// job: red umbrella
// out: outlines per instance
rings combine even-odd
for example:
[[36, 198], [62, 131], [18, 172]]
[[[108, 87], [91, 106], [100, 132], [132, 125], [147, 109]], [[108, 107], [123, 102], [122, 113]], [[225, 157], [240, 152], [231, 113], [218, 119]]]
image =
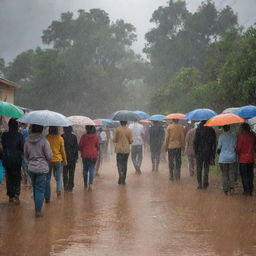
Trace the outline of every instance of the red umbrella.
[[97, 126], [102, 126], [103, 124], [103, 122], [99, 120], [93, 120], [94, 124]]
[[163, 119], [168, 120], [175, 119], [179, 119], [183, 120], [186, 119], [184, 114], [178, 113], [174, 113], [170, 114], [164, 117], [166, 118]]

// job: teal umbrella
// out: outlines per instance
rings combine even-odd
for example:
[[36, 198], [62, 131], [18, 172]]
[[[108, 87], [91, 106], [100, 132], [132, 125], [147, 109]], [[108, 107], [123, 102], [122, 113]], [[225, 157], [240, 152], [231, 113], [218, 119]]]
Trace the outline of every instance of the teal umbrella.
[[5, 116], [16, 118], [19, 118], [23, 116], [24, 115], [23, 111], [14, 105], [7, 102], [1, 101], [0, 102], [0, 115]]

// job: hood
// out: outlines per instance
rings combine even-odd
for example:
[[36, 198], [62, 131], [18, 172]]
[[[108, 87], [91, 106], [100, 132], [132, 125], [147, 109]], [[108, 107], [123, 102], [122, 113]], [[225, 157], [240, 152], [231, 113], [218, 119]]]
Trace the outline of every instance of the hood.
[[30, 143], [34, 144], [38, 142], [44, 138], [45, 137], [41, 134], [37, 134], [35, 133], [36, 134], [31, 134], [27, 137], [26, 141], [30, 142]]

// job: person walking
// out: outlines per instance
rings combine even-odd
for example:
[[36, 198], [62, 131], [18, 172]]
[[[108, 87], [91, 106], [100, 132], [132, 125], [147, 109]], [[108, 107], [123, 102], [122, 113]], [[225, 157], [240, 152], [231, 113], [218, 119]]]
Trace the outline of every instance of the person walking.
[[24, 157], [28, 164], [28, 171], [32, 184], [33, 190], [33, 194], [35, 209], [35, 217], [43, 217], [42, 212], [41, 212], [45, 196], [46, 182], [47, 178], [47, 174], [49, 171], [49, 163], [52, 159], [52, 154], [49, 142], [47, 140], [42, 134], [44, 127], [42, 126], [33, 124], [31, 128], [31, 134], [27, 138], [25, 142], [24, 149]]
[[46, 188], [45, 195], [45, 199], [46, 203], [50, 203], [51, 191], [51, 180], [52, 170], [56, 181], [56, 189], [57, 197], [59, 198], [61, 197], [62, 183], [62, 173], [63, 165], [65, 166], [67, 165], [67, 161], [64, 144], [64, 140], [59, 134], [59, 132], [58, 127], [54, 126], [50, 126], [49, 129], [49, 133], [46, 137], [46, 138], [49, 142], [52, 152], [52, 159], [50, 163], [50, 170], [47, 174]]
[[126, 183], [127, 167], [130, 150], [130, 146], [133, 142], [131, 129], [126, 126], [127, 125], [127, 121], [120, 121], [121, 126], [117, 128], [114, 136], [113, 141], [115, 144], [115, 149], [117, 164], [118, 171], [119, 175], [118, 184], [120, 184], [125, 185]]
[[181, 172], [181, 163], [182, 165], [181, 158], [181, 154], [184, 150], [184, 131], [183, 127], [179, 124], [177, 119], [173, 119], [171, 123], [167, 128], [165, 142], [165, 148], [167, 152], [168, 150], [169, 171], [169, 179], [173, 181], [174, 179], [176, 180], [180, 180]]
[[196, 158], [194, 148], [194, 141], [196, 130], [196, 128], [191, 128], [191, 129], [187, 131], [185, 139], [185, 155], [187, 155], [188, 161], [188, 165], [190, 176], [194, 176], [195, 172], [196, 164]]
[[254, 167], [254, 155], [256, 147], [256, 137], [251, 131], [250, 127], [248, 123], [243, 123], [241, 127], [241, 132], [237, 140], [236, 151], [238, 155], [239, 161], [239, 168], [243, 186], [244, 191], [243, 195], [252, 195], [254, 187], [253, 183], [254, 175], [253, 169]]
[[219, 137], [218, 141], [217, 152], [219, 155], [219, 165], [222, 172], [223, 186], [223, 190], [226, 195], [229, 193], [233, 193], [234, 192], [235, 180], [235, 164], [237, 161], [237, 157], [235, 148], [236, 148], [237, 137], [234, 133], [230, 131], [230, 126], [228, 125], [224, 125], [226, 126], [223, 126], [224, 133], [222, 133]]
[[132, 122], [128, 127], [132, 130], [133, 144], [132, 142], [131, 152], [131, 156], [134, 167], [136, 171], [136, 174], [141, 174], [141, 167], [143, 156], [143, 145], [144, 129], [143, 125], [142, 125], [137, 122]]
[[[79, 142], [79, 147], [81, 154], [83, 165], [83, 169], [84, 187], [88, 189], [88, 191], [91, 191], [92, 189], [94, 178], [94, 170], [97, 159], [99, 152], [99, 139], [97, 133], [96, 135], [96, 130], [95, 126], [89, 125], [84, 126], [86, 130], [86, 134], [83, 134]], [[88, 182], [88, 172], [89, 174], [89, 185]]]
[[9, 131], [3, 133], [2, 136], [1, 141], [3, 149], [3, 165], [5, 169], [6, 173], [6, 178], [7, 194], [9, 198], [10, 203], [14, 202], [15, 204], [19, 204], [20, 202], [19, 198], [20, 192], [21, 175], [22, 157], [23, 153], [24, 141], [22, 134], [18, 132], [18, 122], [13, 118], [11, 118], [8, 123]]
[[216, 148], [216, 134], [213, 128], [204, 126], [206, 122], [204, 119], [203, 121], [201, 121], [197, 129], [196, 130], [194, 142], [194, 149], [196, 157], [197, 173], [198, 189], [203, 189], [201, 188], [207, 189], [209, 183], [208, 181], [209, 167], [212, 162], [213, 164], [215, 160]]
[[64, 140], [64, 143], [67, 160], [67, 165], [63, 167], [63, 180], [64, 190], [72, 192], [74, 185], [74, 177], [76, 165], [76, 163], [78, 159], [78, 152], [79, 148], [76, 135], [73, 132], [72, 126], [68, 126], [70, 127], [64, 127], [63, 130], [64, 132], [62, 136]]
[[160, 157], [163, 144], [165, 135], [165, 132], [161, 122], [155, 121], [153, 121], [153, 125], [149, 128], [149, 143], [151, 155], [152, 167], [152, 171], [159, 171], [159, 169]]

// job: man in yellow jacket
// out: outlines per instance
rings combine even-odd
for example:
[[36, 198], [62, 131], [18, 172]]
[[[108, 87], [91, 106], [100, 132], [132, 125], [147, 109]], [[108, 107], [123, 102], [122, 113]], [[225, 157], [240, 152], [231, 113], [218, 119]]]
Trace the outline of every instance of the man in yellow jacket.
[[173, 119], [171, 124], [168, 127], [166, 133], [165, 144], [165, 148], [167, 152], [168, 150], [169, 170], [169, 179], [173, 181], [174, 179], [176, 180], [180, 180], [181, 170], [181, 154], [184, 150], [184, 131], [183, 127], [179, 124], [177, 119]]

